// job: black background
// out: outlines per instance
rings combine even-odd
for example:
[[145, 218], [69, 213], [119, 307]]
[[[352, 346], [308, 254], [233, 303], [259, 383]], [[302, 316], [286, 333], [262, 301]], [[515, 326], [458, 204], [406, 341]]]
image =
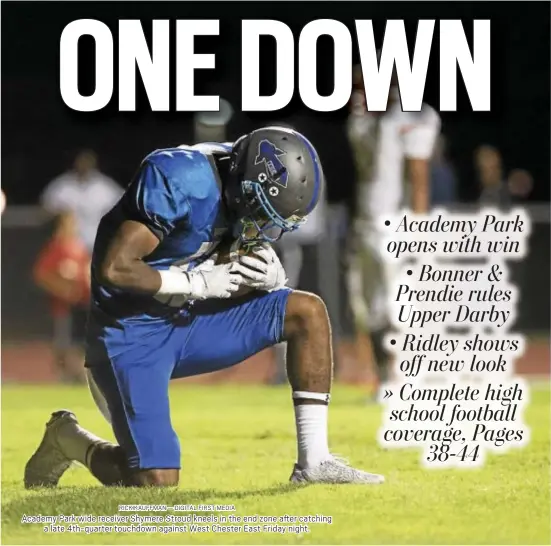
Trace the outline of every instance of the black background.
[[[220, 36], [199, 37], [196, 41], [197, 53], [216, 53], [216, 69], [196, 72], [196, 93], [218, 94], [227, 99], [239, 110], [241, 78], [241, 19], [275, 19], [285, 22], [294, 31], [296, 44], [301, 28], [312, 19], [333, 18], [347, 24], [356, 44], [354, 19], [373, 19], [378, 46], [382, 45], [386, 19], [404, 19], [412, 52], [418, 19], [437, 19], [424, 101], [438, 109], [439, 89], [438, 57], [439, 19], [461, 19], [470, 40], [473, 19], [490, 19], [492, 36], [492, 110], [488, 113], [473, 112], [460, 76], [459, 81], [458, 113], [442, 113], [443, 129], [450, 142], [450, 153], [460, 173], [462, 200], [471, 200], [478, 194], [472, 169], [472, 151], [483, 142], [495, 145], [503, 152], [506, 168], [527, 168], [536, 180], [532, 200], [549, 200], [550, 3], [536, 2], [198, 2], [2, 2], [2, 184], [10, 203], [35, 203], [42, 188], [69, 165], [76, 149], [89, 146], [99, 152], [101, 169], [125, 186], [141, 158], [153, 149], [192, 141], [192, 114], [182, 112], [152, 113], [144, 90], [138, 75], [137, 112], [118, 113], [117, 25], [119, 19], [140, 19], [149, 38], [152, 19], [171, 19], [171, 43], [174, 47], [176, 19], [220, 18]], [[65, 25], [81, 18], [97, 19], [110, 26], [114, 39], [115, 63], [115, 87], [111, 103], [100, 112], [81, 113], [70, 110], [63, 102], [59, 90], [59, 41]], [[260, 115], [236, 113], [228, 130], [230, 139], [265, 122], [285, 120], [306, 133], [320, 152], [327, 178], [330, 200], [337, 201], [349, 196], [354, 172], [344, 130], [345, 110], [324, 114], [310, 111], [301, 104], [297, 89], [293, 103], [283, 111]], [[82, 94], [94, 92], [94, 57], [92, 37], [79, 40], [79, 83]], [[330, 94], [333, 83], [332, 41], [321, 37], [318, 50], [318, 86], [321, 94]], [[261, 40], [262, 91], [267, 93], [274, 88], [274, 45], [268, 38]], [[174, 77], [171, 82], [171, 104], [175, 111]]]

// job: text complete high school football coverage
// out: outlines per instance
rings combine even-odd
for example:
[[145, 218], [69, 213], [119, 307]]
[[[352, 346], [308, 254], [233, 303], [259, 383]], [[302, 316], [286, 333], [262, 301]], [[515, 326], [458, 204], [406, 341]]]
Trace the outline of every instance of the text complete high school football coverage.
[[[357, 41], [368, 110], [382, 112], [386, 110], [393, 69], [398, 78], [403, 111], [418, 113], [421, 109], [431, 54], [439, 56], [440, 111], [457, 111], [458, 71], [462, 77], [473, 111], [490, 111], [491, 67], [490, 49], [491, 27], [489, 20], [473, 20], [473, 42], [470, 46], [461, 20], [419, 20], [414, 47], [409, 47], [403, 20], [387, 20], [382, 49], [376, 49], [372, 20], [356, 20], [353, 33], [343, 22], [331, 19], [319, 19], [307, 23], [297, 37], [283, 21], [261, 19], [241, 21], [241, 109], [245, 112], [274, 112], [287, 107], [297, 90], [303, 104], [312, 111], [327, 112], [339, 110], [349, 103], [352, 91], [353, 39]], [[195, 37], [208, 36], [215, 40], [221, 29], [220, 20], [177, 20], [173, 26], [169, 20], [152, 20], [151, 48], [147, 42], [140, 20], [119, 20], [117, 47], [111, 29], [101, 21], [93, 19], [77, 19], [64, 28], [60, 39], [59, 82], [62, 99], [69, 108], [83, 112], [93, 112], [105, 108], [113, 98], [115, 87], [115, 56], [118, 56], [118, 111], [135, 111], [137, 76], [142, 79], [152, 111], [167, 112], [171, 110], [171, 78], [175, 78], [175, 111], [192, 111], [215, 112], [220, 110], [220, 96], [195, 94], [195, 72], [216, 69], [217, 61], [215, 53], [195, 53]], [[332, 39], [334, 50], [334, 85], [330, 95], [320, 95], [317, 86], [316, 64], [318, 41], [323, 35]], [[79, 41], [82, 36], [91, 36], [95, 44], [95, 90], [89, 95], [80, 94], [79, 85]], [[267, 62], [272, 63], [276, 76], [276, 89], [272, 95], [260, 95], [260, 65]], [[267, 60], [260, 56], [260, 37], [275, 39], [276, 56]], [[171, 34], [176, 31], [175, 48], [171, 48]], [[171, 73], [171, 63], [174, 57], [175, 74]], [[433, 38], [438, 24], [439, 38]]]

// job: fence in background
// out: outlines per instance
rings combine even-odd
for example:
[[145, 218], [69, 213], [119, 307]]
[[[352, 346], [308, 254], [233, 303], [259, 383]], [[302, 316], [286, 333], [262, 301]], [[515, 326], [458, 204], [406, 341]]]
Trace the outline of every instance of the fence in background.
[[[47, 219], [37, 207], [8, 207], [2, 217], [1, 244], [2, 271], [1, 276], [2, 342], [21, 342], [48, 339], [50, 335], [47, 301], [42, 292], [34, 286], [31, 275], [32, 267], [38, 252], [49, 236], [52, 229]], [[521, 288], [521, 298], [516, 330], [529, 334], [543, 332], [548, 333], [550, 328], [550, 233], [549, 204], [531, 206], [526, 209], [532, 219], [532, 232], [529, 239], [529, 254], [524, 261], [511, 263], [512, 280]], [[335, 336], [340, 338], [351, 333], [351, 325], [348, 319], [346, 289], [344, 281], [343, 268], [346, 231], [346, 215], [342, 208], [335, 206], [329, 211], [326, 237], [305, 249], [303, 270], [301, 276], [301, 287], [318, 292], [326, 301], [332, 318]]]

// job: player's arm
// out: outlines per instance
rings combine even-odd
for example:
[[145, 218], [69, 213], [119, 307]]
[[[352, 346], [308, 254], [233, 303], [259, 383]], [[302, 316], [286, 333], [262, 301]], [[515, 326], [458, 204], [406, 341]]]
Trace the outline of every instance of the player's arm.
[[160, 273], [145, 263], [144, 258], [149, 255], [156, 249], [160, 242], [158, 238], [146, 224], [133, 220], [125, 220], [109, 241], [99, 269], [99, 281], [105, 284], [129, 291], [149, 295], [154, 295], [159, 292], [162, 282]]
[[244, 268], [239, 263], [213, 267], [212, 271], [184, 272], [176, 270], [157, 270], [148, 265], [145, 260], [177, 226], [188, 221], [190, 213], [188, 201], [184, 195], [174, 193], [173, 186], [156, 165], [146, 161], [127, 190], [119, 206], [124, 219], [117, 230], [104, 245], [104, 253], [99, 258], [99, 282], [127, 291], [159, 297], [178, 295], [192, 299], [227, 298], [238, 289], [242, 280], [238, 270]]
[[237, 275], [233, 275], [231, 280], [229, 269], [231, 265], [226, 266], [227, 271], [214, 271], [216, 277], [212, 278], [212, 271], [206, 273], [200, 272], [188, 272], [169, 270], [160, 271], [150, 267], [143, 259], [152, 253], [160, 243], [160, 240], [148, 226], [138, 221], [128, 220], [124, 221], [109, 243], [100, 268], [100, 282], [130, 292], [158, 297], [163, 301], [169, 296], [181, 296], [192, 299], [205, 299], [209, 297], [230, 297], [230, 293], [238, 289], [241, 278]]
[[408, 166], [409, 180], [412, 188], [411, 203], [411, 207], [414, 213], [419, 214], [427, 213], [430, 207], [430, 168], [429, 161], [425, 159], [413, 158], [408, 158]]
[[437, 113], [432, 110], [423, 113], [423, 118], [419, 124], [408, 130], [404, 137], [405, 142], [406, 166], [408, 175], [408, 179], [411, 185], [411, 207], [414, 213], [420, 214], [427, 213], [430, 207], [430, 163], [436, 139], [440, 131], [440, 120]]

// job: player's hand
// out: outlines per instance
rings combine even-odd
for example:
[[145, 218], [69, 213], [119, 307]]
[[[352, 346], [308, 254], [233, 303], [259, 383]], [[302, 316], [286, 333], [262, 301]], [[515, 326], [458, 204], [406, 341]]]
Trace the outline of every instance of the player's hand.
[[219, 298], [223, 299], [230, 298], [233, 293], [237, 291], [244, 281], [242, 274], [242, 270], [246, 270], [238, 263], [234, 263], [219, 265], [214, 265], [215, 260], [211, 258], [193, 270], [187, 272], [191, 287], [189, 297], [191, 299], [197, 299], [201, 300], [213, 298]]
[[218, 258], [218, 254], [214, 252], [209, 258], [202, 262], [197, 265], [188, 265], [183, 271], [191, 271], [189, 270], [198, 271], [211, 271], [215, 265]]
[[261, 245], [253, 248], [253, 256], [240, 256], [239, 263], [246, 267], [241, 272], [244, 285], [255, 289], [268, 291], [282, 288], [287, 284], [288, 280], [284, 269], [274, 249], [269, 245]]

